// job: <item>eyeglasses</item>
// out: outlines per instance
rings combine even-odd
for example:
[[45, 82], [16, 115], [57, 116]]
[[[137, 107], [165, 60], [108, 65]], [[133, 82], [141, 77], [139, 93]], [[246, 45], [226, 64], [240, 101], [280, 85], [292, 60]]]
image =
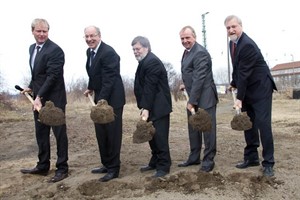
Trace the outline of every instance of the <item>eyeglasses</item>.
[[134, 52], [138, 52], [144, 47], [136, 47], [132, 49]]
[[86, 39], [91, 38], [92, 39], [96, 37], [98, 34], [93, 34], [91, 35], [86, 35], [82, 37]]

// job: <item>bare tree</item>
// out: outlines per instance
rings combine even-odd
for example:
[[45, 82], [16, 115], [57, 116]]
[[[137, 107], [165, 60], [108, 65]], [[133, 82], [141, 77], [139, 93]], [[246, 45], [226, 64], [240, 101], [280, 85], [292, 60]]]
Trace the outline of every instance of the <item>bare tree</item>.
[[88, 81], [85, 78], [81, 77], [81, 78], [74, 80], [73, 78], [67, 85], [67, 90], [66, 88], [69, 97], [78, 100], [83, 98], [83, 94], [86, 89], [87, 89], [87, 85]]
[[135, 103], [136, 101], [134, 94], [134, 79], [132, 78], [126, 77], [122, 77], [123, 82], [125, 91], [126, 101], [126, 102]]
[[218, 84], [228, 84], [228, 74], [227, 69], [222, 69], [224, 68], [220, 69], [220, 68], [218, 69], [213, 71], [213, 75], [215, 83]]

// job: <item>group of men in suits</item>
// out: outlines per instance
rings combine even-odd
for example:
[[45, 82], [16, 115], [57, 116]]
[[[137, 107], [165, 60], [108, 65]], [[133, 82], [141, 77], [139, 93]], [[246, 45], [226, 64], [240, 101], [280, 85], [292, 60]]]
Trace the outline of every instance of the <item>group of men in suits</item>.
[[[237, 16], [231, 15], [226, 18], [225, 22], [230, 44], [235, 43], [232, 79], [229, 89], [237, 89], [237, 100], [234, 106], [246, 111], [253, 123], [253, 127], [245, 132], [246, 147], [244, 153], [244, 161], [235, 167], [240, 168], [245, 168], [259, 165], [259, 158], [257, 150], [260, 142], [259, 133], [263, 148], [263, 159], [264, 175], [273, 177], [274, 155], [274, 150], [271, 126], [271, 116], [272, 92], [276, 87], [268, 68], [257, 46], [242, 30], [242, 22]], [[31, 72], [32, 76], [30, 85], [21, 92], [33, 92], [34, 100], [33, 108], [37, 143], [39, 148], [37, 165], [31, 169], [21, 169], [21, 173], [47, 175], [50, 168], [50, 146], [49, 135], [52, 127], [57, 143], [57, 156], [55, 176], [51, 177], [50, 182], [56, 182], [62, 180], [68, 176], [68, 140], [65, 125], [51, 127], [38, 122], [38, 110], [49, 100], [64, 111], [67, 103], [63, 71], [64, 61], [64, 53], [62, 49], [48, 38], [49, 24], [45, 19], [35, 19], [32, 23], [32, 30], [36, 43], [29, 47]], [[121, 162], [120, 155], [122, 140], [122, 118], [125, 101], [125, 93], [120, 71], [120, 57], [112, 47], [102, 41], [100, 29], [95, 26], [89, 26], [84, 29], [85, 39], [88, 46], [86, 53], [87, 58], [86, 69], [89, 78], [85, 96], [93, 95], [95, 103], [104, 98], [113, 108], [116, 120], [107, 124], [95, 124], [95, 131], [100, 155], [101, 165], [90, 171], [96, 174], [102, 173], [106, 174], [98, 180], [104, 182], [111, 180], [119, 176]], [[161, 60], [152, 52], [149, 40], [142, 36], [136, 36], [131, 43], [134, 55], [138, 62], [134, 83], [134, 92], [139, 110], [141, 119], [153, 122], [156, 132], [149, 144], [151, 151], [151, 157], [148, 164], [140, 168], [141, 172], [155, 170], [153, 177], [162, 177], [170, 173], [171, 159], [169, 145], [170, 114], [172, 110], [172, 104], [167, 72]], [[196, 31], [190, 26], [184, 26], [179, 33], [182, 45], [186, 49], [181, 62], [182, 83], [179, 89], [187, 91], [189, 97], [186, 107], [188, 118], [192, 111], [201, 108], [207, 111], [211, 117], [212, 127], [210, 131], [203, 132], [195, 130], [188, 124], [188, 132], [190, 147], [190, 152], [187, 160], [179, 164], [178, 167], [187, 167], [191, 165], [199, 165], [201, 161], [200, 157], [203, 141], [204, 147], [202, 162], [200, 170], [204, 172], [209, 172], [213, 170], [215, 165], [214, 159], [216, 154], [216, 112], [218, 100], [217, 92], [213, 77], [211, 57], [207, 50], [196, 41]]]

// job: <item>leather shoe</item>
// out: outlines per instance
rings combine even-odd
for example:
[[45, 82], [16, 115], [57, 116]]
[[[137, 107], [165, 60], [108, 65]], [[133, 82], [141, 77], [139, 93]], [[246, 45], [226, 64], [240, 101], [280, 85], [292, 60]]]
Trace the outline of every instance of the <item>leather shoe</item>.
[[151, 166], [147, 165], [148, 166], [144, 166], [139, 169], [141, 170], [139, 171], [144, 172], [152, 170], [155, 170], [155, 168]]
[[260, 164], [258, 160], [251, 161], [249, 160], [244, 160], [243, 162], [236, 165], [236, 168], [243, 169], [249, 167], [255, 166], [259, 166]]
[[178, 167], [187, 167], [191, 165], [199, 165], [200, 163], [201, 162], [190, 163], [188, 162], [185, 162], [178, 164]]
[[163, 177], [169, 173], [166, 172], [161, 170], [157, 170], [155, 174], [152, 176], [155, 178]]
[[102, 173], [107, 173], [108, 172], [107, 168], [103, 167], [97, 167], [99, 168], [95, 168], [91, 170], [91, 173], [97, 174]]
[[27, 174], [32, 174], [41, 175], [45, 176], [48, 175], [48, 170], [42, 170], [35, 167], [36, 168], [30, 169], [23, 169], [19, 170], [22, 172], [20, 173]]
[[100, 182], [106, 182], [111, 180], [115, 178], [118, 178], [119, 174], [118, 172], [108, 172], [106, 175], [99, 179]]
[[271, 167], [264, 167], [263, 171], [263, 175], [267, 177], [271, 177], [274, 176], [273, 168]]
[[62, 180], [68, 177], [68, 173], [65, 173], [57, 172], [54, 177], [53, 177], [48, 181], [54, 183]]
[[208, 172], [212, 171], [214, 167], [214, 164], [213, 164], [209, 166], [202, 166], [200, 169], [201, 171]]

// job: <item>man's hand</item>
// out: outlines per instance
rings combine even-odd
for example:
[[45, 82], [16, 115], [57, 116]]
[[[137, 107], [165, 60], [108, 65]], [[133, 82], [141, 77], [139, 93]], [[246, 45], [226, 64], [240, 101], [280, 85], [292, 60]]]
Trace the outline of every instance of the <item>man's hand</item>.
[[142, 109], [140, 114], [141, 118], [145, 121], [147, 121], [149, 117], [149, 111], [145, 109]]
[[33, 110], [39, 111], [42, 107], [41, 98], [38, 96], [37, 96], [34, 101], [33, 108]]
[[233, 107], [237, 110], [237, 109], [241, 109], [242, 107], [242, 101], [238, 99], [236, 99], [236, 100]]
[[24, 94], [26, 93], [24, 92], [31, 93], [32, 92], [31, 88], [26, 88], [22, 90], [21, 93]]
[[93, 90], [86, 89], [88, 90], [85, 90], [83, 94], [87, 97], [88, 97], [88, 94], [93, 95]]
[[226, 89], [231, 92], [237, 89], [231, 85], [228, 85], [230, 86]]
[[184, 84], [180, 84], [179, 89], [181, 91], [185, 90], [185, 85]]

